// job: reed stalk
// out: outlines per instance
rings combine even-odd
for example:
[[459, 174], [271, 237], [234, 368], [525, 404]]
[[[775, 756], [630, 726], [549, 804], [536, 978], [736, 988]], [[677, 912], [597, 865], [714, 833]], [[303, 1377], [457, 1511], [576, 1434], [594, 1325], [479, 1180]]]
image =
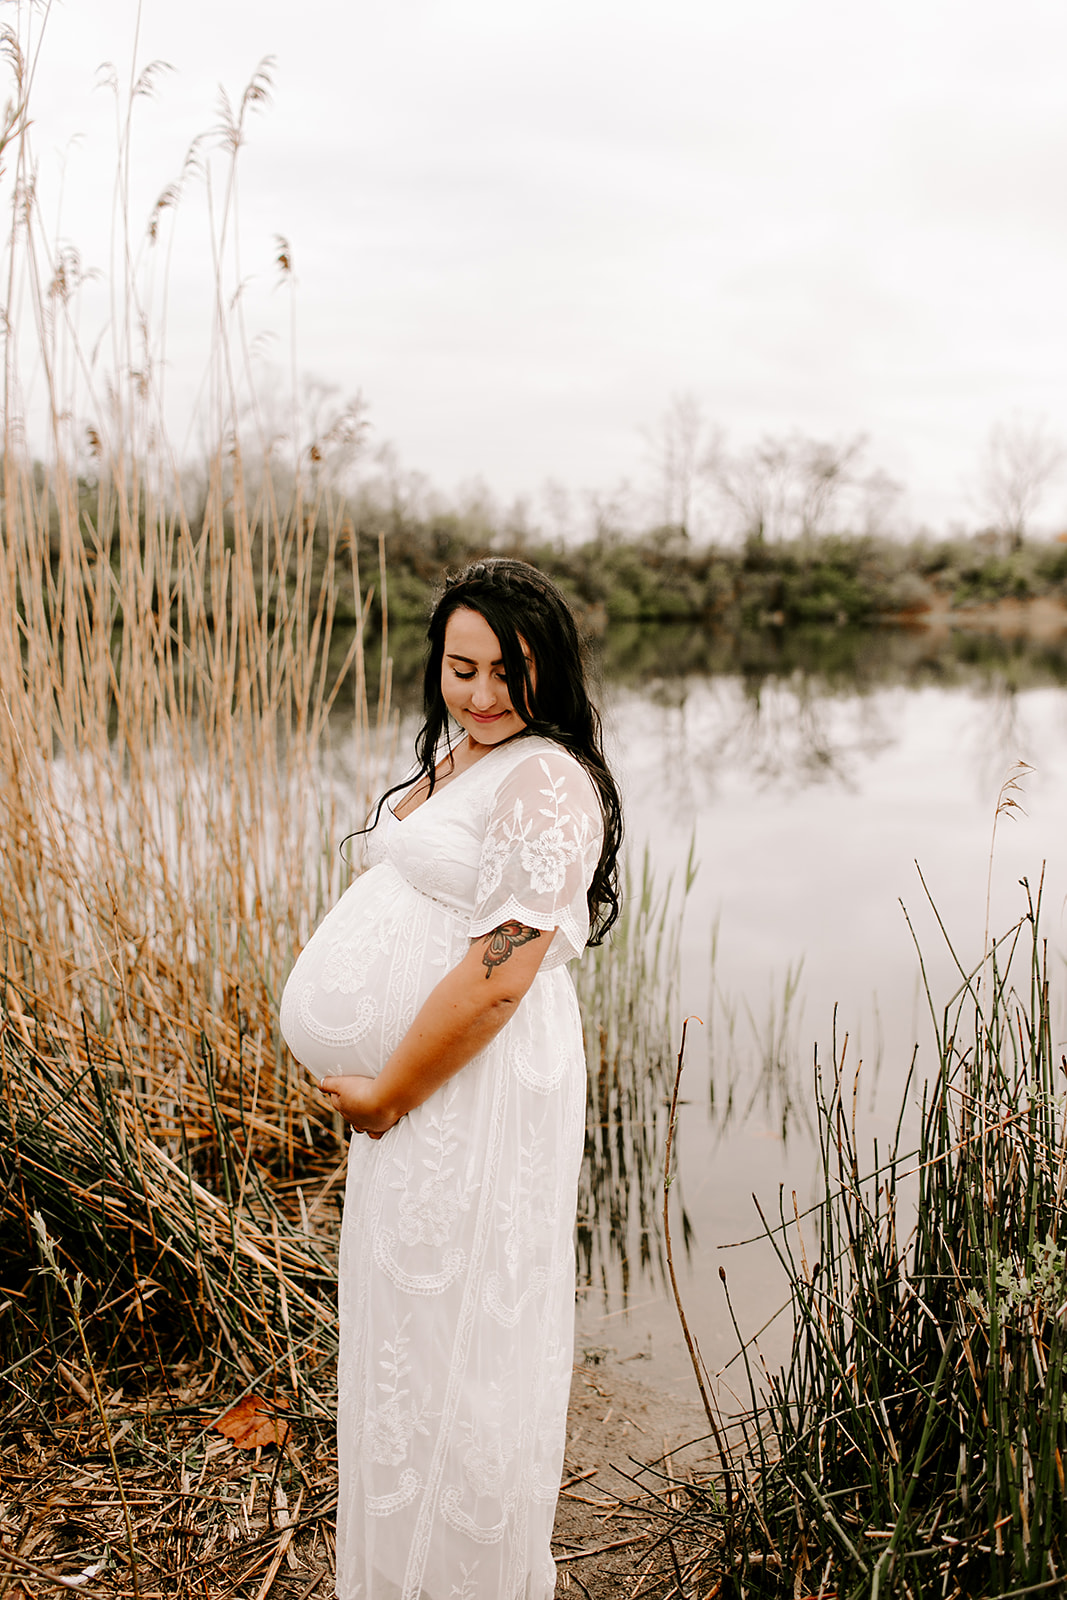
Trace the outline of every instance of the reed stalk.
[[[658, 1208], [674, 1063], [672, 1040], [676, 1032], [681, 934], [686, 901], [696, 875], [692, 844], [681, 881], [656, 883], [646, 848], [639, 877], [627, 870], [622, 913], [609, 942], [587, 951], [577, 969], [576, 986], [582, 1014], [589, 1081], [584, 1162], [579, 1187], [577, 1245], [580, 1284], [599, 1288], [607, 1300], [616, 1281], [625, 1301], [637, 1272], [667, 1279], [668, 1267]], [[680, 1208], [684, 1248], [691, 1243], [691, 1225], [683, 1204]]]
[[[1062, 1231], [1067, 1168], [1067, 1061], [1052, 1040], [1050, 957], [1040, 927], [1040, 898], [1024, 881], [1025, 914], [970, 970], [957, 961], [959, 987], [943, 1011], [931, 1006], [938, 1060], [914, 1108], [910, 1078], [890, 1147], [862, 1155], [856, 1117], [858, 1070], [847, 1065], [847, 1040], [835, 1040], [828, 1073], [817, 1063], [815, 1083], [822, 1194], [807, 1217], [785, 1193], [764, 1227], [785, 1275], [794, 1324], [790, 1357], [759, 1392], [754, 1380], [746, 1431], [756, 1438], [754, 1471], [741, 1464], [749, 1498], [727, 1527], [717, 1491], [688, 1513], [715, 1546], [738, 1551], [721, 1594], [833, 1594], [839, 1597], [997, 1597], [1062, 1588], [1067, 1581], [1065, 1458], [1067, 1446], [1064, 1363], [1067, 1352], [1067, 1257]], [[904, 1131], [918, 1109], [918, 1146], [904, 1148]]]
[[[349, 877], [334, 844], [360, 822], [392, 754], [388, 664], [382, 661], [378, 702], [368, 705], [361, 550], [330, 465], [337, 436], [359, 425], [351, 408], [319, 435], [302, 440], [297, 395], [287, 439], [268, 440], [261, 426], [241, 318], [235, 174], [249, 119], [270, 94], [262, 67], [225, 119], [220, 149], [195, 156], [206, 173], [216, 299], [202, 425], [210, 440], [197, 485], [170, 442], [162, 381], [166, 360], [166, 308], [151, 315], [128, 190], [132, 105], [151, 92], [151, 72], [134, 71], [118, 116], [116, 248], [108, 361], [80, 336], [80, 268], [46, 228], [31, 134], [28, 38], [15, 27], [4, 33], [13, 107], [2, 130], [11, 221], [5, 268], [3, 472], [0, 541], [0, 1256], [5, 1349], [34, 1350], [41, 1316], [59, 1316], [34, 1276], [33, 1214], [40, 1214], [63, 1270], [83, 1273], [80, 1326], [109, 1347], [132, 1344], [155, 1367], [161, 1354], [213, 1349], [242, 1383], [269, 1369], [308, 1375], [301, 1403], [316, 1408], [314, 1367], [330, 1353], [332, 1254], [329, 1232], [309, 1237], [302, 1218], [342, 1153], [330, 1116], [278, 1041], [279, 990], [295, 954]], [[352, 784], [330, 778], [331, 718], [343, 727]], [[151, 221], [181, 210], [168, 190]], [[358, 622], [347, 641], [335, 629], [340, 613]]]
[[671, 1158], [675, 1133], [688, 1027], [691, 1018], [686, 1018], [683, 1023], [675, 1076], [670, 1102], [664, 1160], [663, 1205], [663, 1236], [671, 1289], [698, 1391], [718, 1453], [722, 1472], [727, 1518], [732, 1514], [734, 1493], [730, 1468], [717, 1408], [712, 1397], [711, 1388], [703, 1358], [685, 1312], [674, 1263], [670, 1219], [670, 1193], [674, 1177]]
[[67, 1301], [88, 1371], [122, 1510], [133, 1591], [136, 1600], [140, 1600], [140, 1579], [132, 1520], [115, 1451], [115, 1447], [106, 1407], [81, 1316], [83, 1281], [81, 1273], [76, 1273], [72, 1282], [57, 1262], [54, 1245], [39, 1212], [34, 1212], [33, 1222], [45, 1268], [60, 1283]]

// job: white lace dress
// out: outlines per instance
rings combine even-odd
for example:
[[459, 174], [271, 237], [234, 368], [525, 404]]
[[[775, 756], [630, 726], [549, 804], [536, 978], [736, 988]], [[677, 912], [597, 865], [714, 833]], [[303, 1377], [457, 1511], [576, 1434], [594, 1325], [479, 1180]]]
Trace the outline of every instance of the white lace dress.
[[372, 866], [347, 890], [304, 949], [287, 983], [281, 1006], [281, 1028], [293, 1053], [313, 1072], [376, 1074], [439, 979], [464, 956], [471, 940], [510, 919], [556, 933], [531, 988], [494, 1042], [377, 1142], [356, 1135], [351, 1142], [340, 1254], [338, 1593], [342, 1600], [548, 1600], [556, 1584], [550, 1542], [563, 1458], [573, 1339], [575, 1206], [584, 1135], [585, 1064], [580, 1019], [566, 962], [583, 950], [588, 934], [586, 891], [601, 850], [601, 818], [595, 789], [580, 764], [550, 741], [528, 734], [493, 749], [403, 820], [392, 818], [372, 835]]

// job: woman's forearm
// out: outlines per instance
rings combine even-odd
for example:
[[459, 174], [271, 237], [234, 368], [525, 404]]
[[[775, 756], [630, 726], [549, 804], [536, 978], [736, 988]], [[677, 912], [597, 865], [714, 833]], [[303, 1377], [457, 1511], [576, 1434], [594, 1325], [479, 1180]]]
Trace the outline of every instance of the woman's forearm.
[[509, 1019], [532, 983], [554, 934], [509, 923], [473, 943], [465, 956], [431, 991], [410, 1027], [375, 1079], [335, 1076], [324, 1078], [322, 1087], [354, 1129], [380, 1135], [425, 1100], [491, 1042]]
[[489, 994], [483, 973], [471, 976], [464, 962], [441, 980], [420, 1009], [410, 1029], [386, 1063], [375, 1082], [380, 1108], [391, 1124], [417, 1106], [489, 1044], [513, 1014], [521, 996], [510, 993]]

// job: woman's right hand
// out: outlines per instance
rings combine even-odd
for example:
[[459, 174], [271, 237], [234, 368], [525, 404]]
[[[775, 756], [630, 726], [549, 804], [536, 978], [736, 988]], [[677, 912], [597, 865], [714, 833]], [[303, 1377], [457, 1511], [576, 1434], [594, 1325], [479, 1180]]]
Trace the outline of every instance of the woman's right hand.
[[320, 1091], [328, 1097], [354, 1132], [366, 1134], [377, 1141], [399, 1119], [382, 1110], [374, 1093], [376, 1080], [358, 1075], [323, 1076], [319, 1084]]

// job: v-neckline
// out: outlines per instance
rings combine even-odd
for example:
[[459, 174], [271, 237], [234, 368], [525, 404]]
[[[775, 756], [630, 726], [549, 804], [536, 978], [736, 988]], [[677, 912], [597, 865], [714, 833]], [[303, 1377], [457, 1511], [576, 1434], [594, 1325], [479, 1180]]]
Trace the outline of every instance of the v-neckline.
[[525, 733], [520, 733], [492, 748], [487, 753], [460, 770], [444, 785], [440, 787], [435, 785], [434, 789], [410, 811], [401, 816], [389, 806], [388, 808], [395, 824], [402, 825], [410, 820], [437, 796], [447, 790], [451, 790], [470, 773], [479, 769], [499, 751], [510, 747], [529, 736]]

